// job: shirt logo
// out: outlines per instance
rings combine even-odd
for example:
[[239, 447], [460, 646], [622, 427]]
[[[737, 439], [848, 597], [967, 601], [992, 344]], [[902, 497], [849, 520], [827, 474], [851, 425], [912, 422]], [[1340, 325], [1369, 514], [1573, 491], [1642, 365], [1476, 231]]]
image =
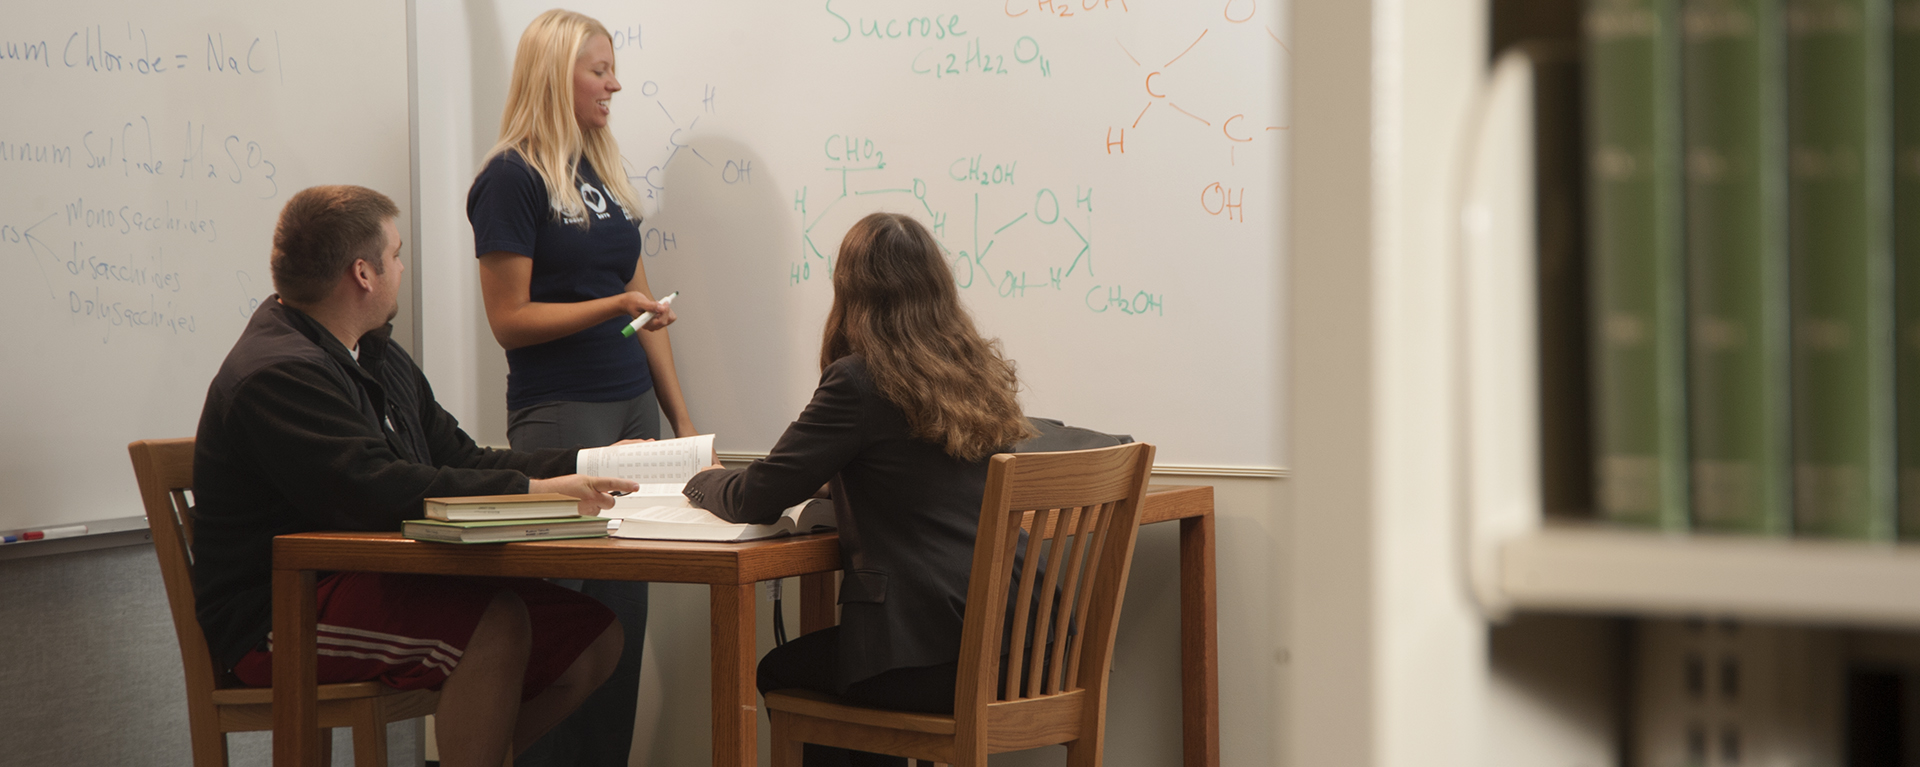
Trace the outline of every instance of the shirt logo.
[[582, 198], [585, 204], [595, 213], [595, 218], [604, 219], [609, 217], [607, 213], [607, 202], [606, 195], [599, 189], [590, 184], [583, 182], [580, 187]]

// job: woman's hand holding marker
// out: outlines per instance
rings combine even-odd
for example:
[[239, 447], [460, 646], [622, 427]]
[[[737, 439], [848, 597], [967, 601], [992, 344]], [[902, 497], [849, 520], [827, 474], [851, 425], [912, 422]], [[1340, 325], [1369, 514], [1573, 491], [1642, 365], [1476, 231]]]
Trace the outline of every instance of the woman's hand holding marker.
[[671, 324], [676, 318], [672, 312], [670, 306], [677, 296], [678, 290], [662, 298], [657, 302], [659, 309], [645, 311], [636, 317], [622, 332], [623, 337], [632, 337], [640, 330], [658, 330]]

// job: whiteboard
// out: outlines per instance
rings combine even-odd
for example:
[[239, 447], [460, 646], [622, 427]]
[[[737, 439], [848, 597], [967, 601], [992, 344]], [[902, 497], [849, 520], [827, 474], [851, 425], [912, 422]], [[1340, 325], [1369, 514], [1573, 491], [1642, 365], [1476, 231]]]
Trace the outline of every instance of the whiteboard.
[[5, 363], [0, 363], [0, 533], [142, 515], [125, 445], [133, 439], [192, 436], [208, 384], [257, 303], [271, 294], [268, 258], [274, 221], [288, 194], [317, 183], [355, 183], [381, 190], [402, 206], [401, 232], [410, 228], [407, 6], [398, 0], [341, 0], [326, 3], [270, 4], [229, 0], [151, 3], [63, 0], [9, 5], [0, 54], [0, 206], [0, 325], [7, 328]]
[[[829, 274], [841, 238], [854, 221], [875, 210], [910, 213], [934, 229], [982, 331], [998, 338], [1019, 366], [1027, 412], [1157, 442], [1161, 463], [1238, 467], [1282, 466], [1279, 423], [1286, 98], [1286, 9], [1280, 2], [1115, 0], [829, 1], [782, 3], [721, 0], [701, 4], [586, 2], [572, 7], [602, 20], [612, 31], [624, 91], [612, 100], [612, 122], [632, 181], [644, 195], [644, 262], [656, 293], [680, 290], [674, 352], [696, 424], [726, 451], [764, 452], [805, 404], [817, 380], [820, 331], [831, 297]], [[498, 39], [476, 41], [476, 56], [498, 50], [503, 72], [521, 28], [547, 4], [509, 1], [498, 9]], [[504, 93], [505, 81], [474, 84]]]

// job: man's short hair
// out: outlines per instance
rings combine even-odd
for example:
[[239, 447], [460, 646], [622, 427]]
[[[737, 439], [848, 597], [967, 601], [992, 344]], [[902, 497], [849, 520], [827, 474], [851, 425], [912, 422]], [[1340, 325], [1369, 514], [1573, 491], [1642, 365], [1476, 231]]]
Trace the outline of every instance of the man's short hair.
[[313, 304], [322, 301], [356, 260], [366, 260], [377, 273], [384, 273], [383, 250], [386, 245], [382, 223], [397, 216], [398, 209], [391, 199], [378, 191], [355, 185], [312, 186], [293, 195], [283, 207], [274, 233], [271, 266], [272, 282], [281, 297], [295, 304]]

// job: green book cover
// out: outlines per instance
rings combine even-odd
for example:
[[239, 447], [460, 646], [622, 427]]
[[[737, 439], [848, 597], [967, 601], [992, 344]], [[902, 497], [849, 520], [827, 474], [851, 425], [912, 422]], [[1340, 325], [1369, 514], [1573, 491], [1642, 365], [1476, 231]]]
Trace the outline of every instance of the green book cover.
[[1896, 285], [1897, 449], [1899, 468], [1899, 531], [1901, 538], [1920, 539], [1920, 0], [1901, 0], [1894, 5], [1892, 86], [1894, 159], [1893, 227]]
[[467, 521], [445, 521], [429, 519], [406, 520], [402, 526], [402, 535], [410, 539], [459, 543], [477, 543], [598, 537], [608, 537], [608, 520], [602, 517], [576, 515], [556, 518]]
[[1695, 529], [1783, 535], [1790, 530], [1792, 508], [1785, 153], [1784, 38], [1779, 0], [1683, 0], [1682, 11], [1688, 340], [1689, 442], [1692, 470], [1692, 519]]
[[1808, 535], [1881, 540], [1894, 537], [1895, 507], [1893, 294], [1890, 215], [1889, 10], [1886, 0], [1788, 0], [1786, 8], [1788, 78], [1790, 249], [1792, 320], [1795, 529]]
[[1586, 82], [1589, 180], [1589, 259], [1593, 344], [1596, 504], [1601, 518], [1619, 523], [1673, 530], [1687, 526], [1689, 494], [1686, 451], [1684, 285], [1680, 116], [1680, 41], [1677, 0], [1587, 0], [1582, 20], [1589, 63]]

